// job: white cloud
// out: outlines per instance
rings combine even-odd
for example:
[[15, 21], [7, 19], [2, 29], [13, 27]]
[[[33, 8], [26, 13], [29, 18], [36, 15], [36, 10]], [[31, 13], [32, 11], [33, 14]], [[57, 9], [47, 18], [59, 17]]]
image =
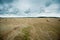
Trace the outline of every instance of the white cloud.
[[[1, 5], [0, 4], [0, 8], [3, 12], [1, 13], [0, 11], [0, 17], [42, 17], [40, 16], [47, 17], [60, 17], [60, 13], [58, 13], [59, 6], [60, 5], [53, 2], [51, 1], [53, 0], [47, 1], [49, 0], [34, 0], [36, 1], [32, 0], [19, 0], [17, 1], [12, 2], [14, 3]], [[52, 2], [47, 8], [45, 2], [46, 4], [46, 2]], [[27, 13], [25, 12], [30, 11]], [[29, 9], [31, 10], [28, 10]], [[5, 10], [6, 11], [4, 11], [4, 10]]]

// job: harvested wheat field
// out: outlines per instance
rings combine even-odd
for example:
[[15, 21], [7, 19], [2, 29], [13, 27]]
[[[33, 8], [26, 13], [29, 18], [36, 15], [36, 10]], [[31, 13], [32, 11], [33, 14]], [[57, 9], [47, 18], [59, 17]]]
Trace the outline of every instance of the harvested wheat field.
[[60, 40], [60, 18], [0, 18], [0, 40]]

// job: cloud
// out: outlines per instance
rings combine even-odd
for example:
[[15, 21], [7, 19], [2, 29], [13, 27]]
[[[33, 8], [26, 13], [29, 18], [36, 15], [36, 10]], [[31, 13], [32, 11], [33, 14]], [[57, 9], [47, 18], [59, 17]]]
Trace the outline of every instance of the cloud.
[[[60, 17], [60, 7], [59, 3], [60, 5], [60, 0], [9, 0], [3, 1], [5, 0], [0, 0], [0, 17], [16, 17], [14, 16], [19, 17], [36, 17], [40, 16], [41, 18], [41, 16], [50, 17]], [[2, 3], [3, 3], [3, 4], [2, 5]]]
[[53, 3], [57, 3], [60, 4], [60, 0], [53, 0], [55, 2]]
[[15, 0], [0, 0], [0, 4], [11, 3]]

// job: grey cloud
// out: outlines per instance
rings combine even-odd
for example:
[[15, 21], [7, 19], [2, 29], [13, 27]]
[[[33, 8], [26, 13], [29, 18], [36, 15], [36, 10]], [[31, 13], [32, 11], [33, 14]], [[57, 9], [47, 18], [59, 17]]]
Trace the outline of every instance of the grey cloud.
[[0, 4], [9, 3], [11, 3], [15, 0], [0, 0]]

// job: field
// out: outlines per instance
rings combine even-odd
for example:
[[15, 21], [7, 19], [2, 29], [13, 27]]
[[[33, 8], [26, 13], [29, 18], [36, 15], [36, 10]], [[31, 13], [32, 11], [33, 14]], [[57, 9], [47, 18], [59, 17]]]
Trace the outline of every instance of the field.
[[0, 40], [60, 40], [60, 18], [0, 18]]

